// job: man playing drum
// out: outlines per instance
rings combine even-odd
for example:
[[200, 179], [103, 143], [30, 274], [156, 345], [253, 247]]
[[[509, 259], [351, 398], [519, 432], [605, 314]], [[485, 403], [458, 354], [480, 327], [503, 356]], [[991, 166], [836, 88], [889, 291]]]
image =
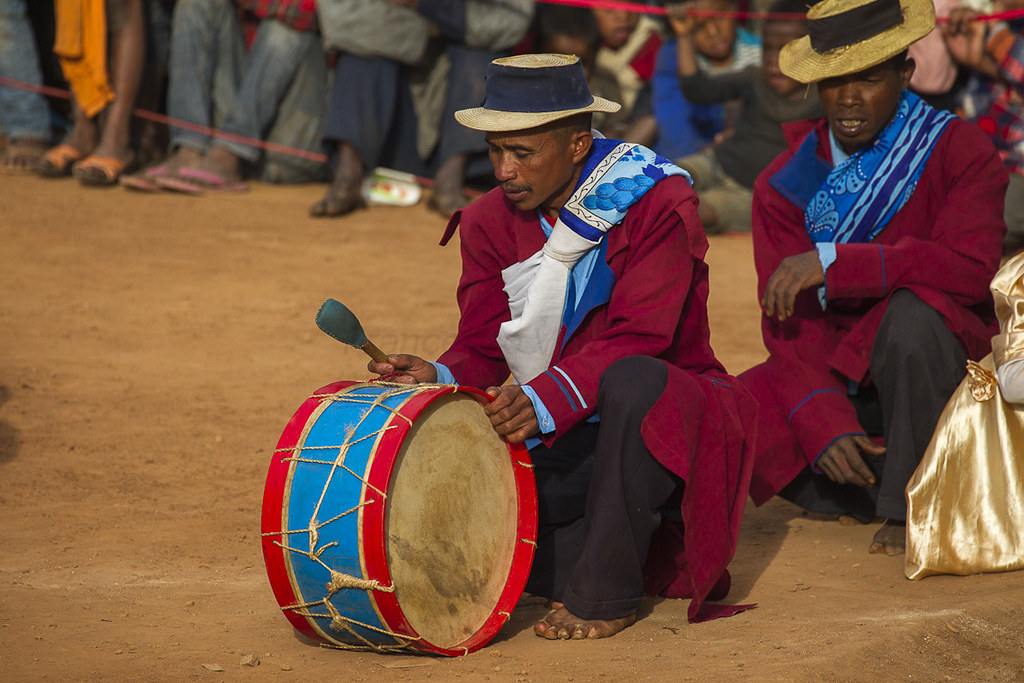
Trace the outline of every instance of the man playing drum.
[[590, 129], [592, 112], [615, 112], [619, 105], [590, 94], [579, 59], [561, 55], [526, 55], [495, 60], [489, 67], [483, 106], [455, 113], [461, 125], [485, 131], [498, 187], [451, 218], [442, 245], [460, 225], [463, 268], [458, 294], [461, 317], [455, 342], [434, 364], [410, 355], [389, 355], [389, 363], [369, 363], [373, 373], [399, 373], [394, 381], [456, 383], [484, 388], [495, 400], [485, 409], [497, 434], [530, 447], [538, 487], [540, 523], [535, 560], [527, 591], [550, 599], [556, 609], [535, 625], [535, 634], [551, 639], [607, 638], [633, 623], [644, 592], [690, 598], [689, 619], [700, 620], [736, 613], [744, 606], [713, 606], [704, 600], [724, 598], [730, 585], [726, 567], [733, 555], [752, 465], [746, 426], [753, 424], [756, 406], [741, 384], [726, 374], [710, 347], [707, 313], [708, 268], [702, 259], [708, 246], [697, 212], [697, 201], [685, 172], [644, 147], [604, 139]]

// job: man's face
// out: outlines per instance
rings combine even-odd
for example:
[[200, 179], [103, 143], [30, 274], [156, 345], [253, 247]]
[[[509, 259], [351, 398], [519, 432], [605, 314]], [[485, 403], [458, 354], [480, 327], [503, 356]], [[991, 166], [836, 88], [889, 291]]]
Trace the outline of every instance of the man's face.
[[[727, 17], [703, 17], [698, 19], [693, 34], [694, 46], [696, 50], [713, 64], [718, 65], [725, 64], [731, 61], [737, 32], [735, 19]], [[689, 9], [693, 10], [725, 12], [735, 10], [735, 3], [730, 0], [696, 0], [689, 5]]]
[[762, 47], [763, 45], [762, 70], [765, 78], [773, 90], [782, 97], [787, 97], [805, 89], [805, 85], [783, 74], [779, 66], [779, 53], [782, 47], [791, 41], [799, 38], [806, 34], [806, 28], [803, 22], [783, 21], [773, 21], [764, 23]]
[[602, 43], [607, 47], [616, 50], [626, 43], [639, 22], [639, 14], [623, 10], [601, 9], [593, 9]]
[[818, 83], [818, 91], [824, 112], [834, 136], [846, 153], [852, 154], [872, 144], [875, 138], [894, 117], [900, 94], [907, 87], [914, 70], [914, 62], [909, 59], [902, 63], [893, 60], [857, 73], [823, 80]]
[[579, 175], [582, 161], [589, 151], [592, 138], [589, 132], [573, 132], [570, 128], [547, 126], [523, 131], [487, 132], [486, 137], [495, 177], [506, 197], [520, 209], [529, 211], [541, 207], [551, 213], [557, 212], [571, 194]]

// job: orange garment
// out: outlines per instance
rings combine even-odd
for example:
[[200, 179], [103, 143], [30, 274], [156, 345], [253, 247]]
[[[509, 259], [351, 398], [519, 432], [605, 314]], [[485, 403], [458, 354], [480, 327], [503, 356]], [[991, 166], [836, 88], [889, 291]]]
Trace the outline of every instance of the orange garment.
[[77, 103], [87, 117], [92, 118], [116, 97], [109, 84], [106, 67], [106, 56], [107, 46], [105, 0], [55, 0], [56, 34], [54, 52], [58, 55], [62, 69]]

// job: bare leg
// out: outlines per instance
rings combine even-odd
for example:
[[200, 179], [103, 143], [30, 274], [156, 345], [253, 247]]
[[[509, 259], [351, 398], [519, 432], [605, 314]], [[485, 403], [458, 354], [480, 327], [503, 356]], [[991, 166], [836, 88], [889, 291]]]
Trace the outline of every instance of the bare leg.
[[112, 88], [117, 96], [103, 113], [103, 126], [97, 147], [92, 151], [94, 155], [115, 158], [126, 164], [130, 161], [130, 123], [144, 63], [144, 52], [145, 38], [141, 0], [106, 0], [110, 53], [109, 67]]
[[95, 120], [87, 118], [72, 96], [72, 105], [73, 127], [61, 144], [48, 150], [34, 167], [37, 172], [46, 177], [58, 177], [70, 175], [72, 171], [72, 164], [89, 154], [95, 146], [98, 132]]
[[593, 639], [610, 637], [623, 630], [634, 623], [637, 615], [633, 614], [621, 618], [604, 620], [587, 620], [577, 617], [563, 607], [558, 608], [536, 624], [534, 628], [535, 634], [550, 640], [561, 639]]
[[428, 203], [429, 208], [449, 218], [457, 210], [465, 206], [467, 201], [463, 193], [463, 184], [468, 155], [464, 154], [457, 154], [442, 163], [435, 176], [433, 191]]
[[95, 119], [88, 119], [77, 103], [73, 99], [73, 124], [72, 129], [63, 142], [68, 145], [80, 151], [83, 155], [88, 154], [92, 151], [96, 144], [98, 133], [97, 125]]
[[333, 217], [347, 214], [364, 205], [360, 192], [363, 175], [363, 163], [357, 150], [351, 145], [345, 142], [338, 142], [338, 162], [333, 180], [322, 199], [310, 207], [310, 214], [315, 217]]

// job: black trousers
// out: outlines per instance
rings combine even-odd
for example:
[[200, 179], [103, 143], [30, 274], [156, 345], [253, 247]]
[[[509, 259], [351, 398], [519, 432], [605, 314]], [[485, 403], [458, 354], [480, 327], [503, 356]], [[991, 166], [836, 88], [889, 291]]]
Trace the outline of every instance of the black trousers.
[[871, 384], [849, 397], [857, 412], [860, 423], [870, 436], [884, 436], [887, 452], [882, 457], [865, 459], [875, 473], [878, 484], [870, 488], [836, 484], [824, 476], [806, 469], [779, 493], [782, 497], [811, 511], [826, 514], [847, 514], [867, 522], [876, 515], [901, 522], [906, 519], [905, 489], [925, 451], [944, 407], [966, 373], [967, 352], [946, 326], [941, 315], [908, 290], [901, 289], [893, 293], [872, 347], [870, 364]]
[[620, 360], [607, 369], [600, 378], [597, 410], [601, 423], [583, 425], [558, 440], [552, 447], [538, 446], [530, 450], [538, 487], [540, 522], [535, 560], [527, 588], [529, 592], [564, 602], [571, 613], [586, 619], [613, 619], [635, 613], [643, 596], [643, 569], [652, 535], [661, 522], [661, 509], [678, 504], [682, 494], [682, 480], [661, 465], [646, 448], [639, 432], [644, 418], [660, 396], [668, 382], [665, 362], [640, 356]]
[[324, 137], [326, 141], [350, 143], [358, 151], [366, 169], [383, 166], [421, 175], [432, 175], [443, 162], [458, 154], [470, 154], [469, 175], [488, 171], [487, 145], [482, 132], [468, 129], [458, 124], [453, 117], [456, 110], [479, 106], [482, 101], [487, 65], [502, 53], [472, 49], [450, 42], [444, 48], [452, 61], [437, 147], [429, 160], [419, 159], [416, 143], [417, 120], [409, 87], [409, 67], [388, 59], [368, 58], [342, 53], [337, 56], [330, 108], [324, 124]]

